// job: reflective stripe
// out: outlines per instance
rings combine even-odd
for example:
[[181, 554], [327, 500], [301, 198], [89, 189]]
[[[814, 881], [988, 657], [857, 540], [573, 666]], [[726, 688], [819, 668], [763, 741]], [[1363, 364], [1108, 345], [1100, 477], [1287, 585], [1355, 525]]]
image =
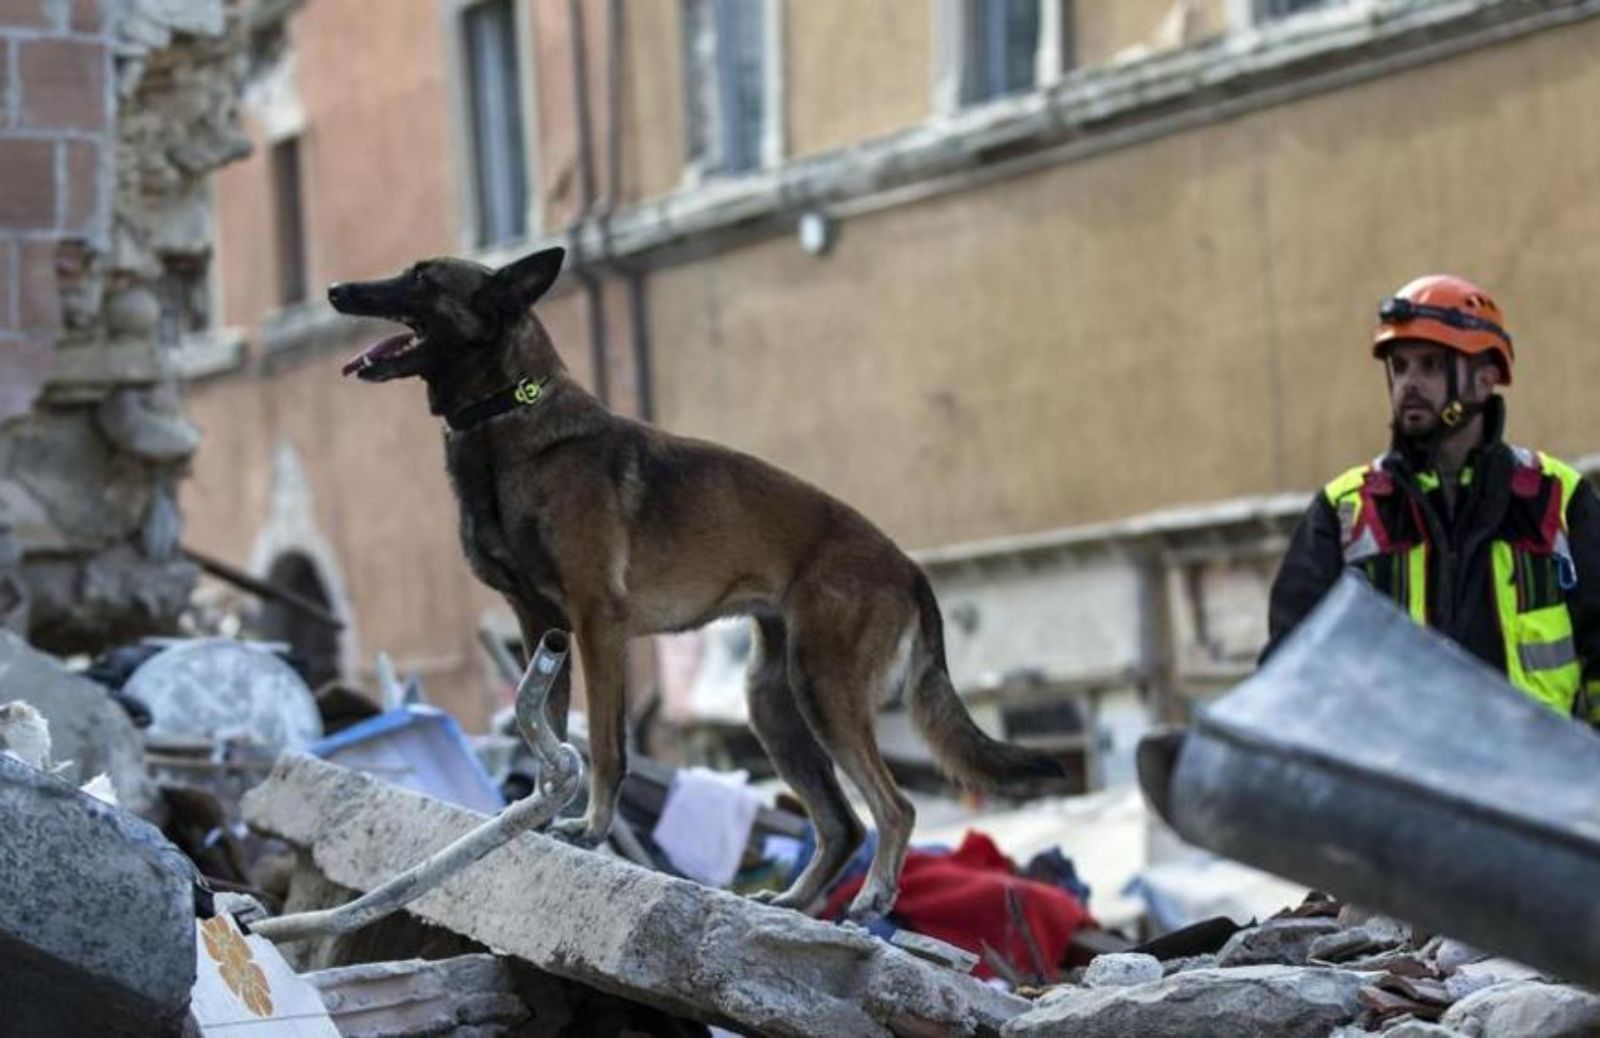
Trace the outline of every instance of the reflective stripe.
[[1517, 650], [1522, 669], [1529, 671], [1554, 670], [1577, 662], [1577, 654], [1574, 640], [1569, 636], [1556, 641], [1540, 643], [1526, 643], [1518, 645]]
[[1407, 604], [1410, 617], [1420, 625], [1427, 626], [1428, 610], [1427, 547], [1419, 545], [1407, 553], [1407, 564], [1409, 600]]

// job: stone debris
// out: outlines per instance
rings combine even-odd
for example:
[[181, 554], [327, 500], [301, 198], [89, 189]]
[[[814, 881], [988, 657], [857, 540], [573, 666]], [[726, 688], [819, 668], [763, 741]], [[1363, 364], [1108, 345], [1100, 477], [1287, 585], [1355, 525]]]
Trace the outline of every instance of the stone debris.
[[1224, 967], [1270, 964], [1304, 965], [1309, 957], [1309, 951], [1314, 941], [1340, 931], [1339, 923], [1327, 918], [1291, 918], [1270, 920], [1259, 926], [1241, 931], [1233, 936], [1217, 955], [1217, 966]]
[[500, 958], [486, 954], [460, 956], [438, 961], [413, 960], [352, 965], [302, 974], [302, 978], [317, 988], [341, 1035], [347, 1038], [386, 1038], [397, 1035], [419, 1038], [430, 1035], [460, 1035], [480, 1028], [483, 1034], [498, 1033], [530, 1020], [531, 1010], [518, 995], [511, 972]]
[[1359, 1011], [1358, 995], [1366, 976], [1333, 968], [1260, 965], [1193, 970], [1132, 987], [1078, 989], [1069, 993], [1053, 993], [1033, 1010], [1009, 1022], [1001, 1032], [1007, 1038], [1120, 1038], [1135, 1034], [1147, 1038], [1200, 1038], [1208, 1036], [1235, 1038], [1324, 1038], [1332, 1029], [1353, 1019]]
[[1162, 963], [1151, 955], [1140, 953], [1123, 953], [1097, 956], [1084, 971], [1083, 982], [1089, 988], [1125, 987], [1158, 981], [1164, 976]]
[[0, 1005], [6, 1006], [4, 1031], [23, 1035], [174, 1035], [182, 1025], [196, 973], [192, 866], [154, 827], [127, 812], [101, 802], [7, 754], [0, 754], [0, 815], [5, 828], [0, 843]]
[[53, 657], [38, 651], [9, 631], [0, 630], [0, 704], [23, 699], [49, 722], [50, 756], [56, 761], [74, 765], [65, 778], [81, 783], [102, 772], [108, 776], [122, 803], [137, 814], [148, 816], [155, 812], [160, 798], [144, 766], [142, 740], [124, 711], [100, 685], [70, 673]]
[[1491, 986], [1468, 996], [1450, 1007], [1439, 1022], [1446, 1027], [1481, 1038], [1589, 1038], [1600, 1032], [1600, 996], [1580, 989], [1532, 980], [1517, 980]]
[[[954, 971], [925, 962], [863, 932], [824, 923], [528, 833], [407, 906], [410, 914], [555, 974], [695, 1019], [773, 1035], [973, 1034], [994, 1029], [1028, 1008], [1027, 1002]], [[268, 780], [245, 797], [244, 810], [250, 825], [304, 848], [329, 881], [365, 892], [472, 828], [482, 816], [311, 758], [282, 757]]]

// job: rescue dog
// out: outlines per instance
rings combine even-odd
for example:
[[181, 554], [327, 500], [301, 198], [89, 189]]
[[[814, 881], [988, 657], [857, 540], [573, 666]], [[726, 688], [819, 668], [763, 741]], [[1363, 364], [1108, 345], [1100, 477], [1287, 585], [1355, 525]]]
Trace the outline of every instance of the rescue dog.
[[[1055, 759], [993, 740], [972, 723], [947, 676], [941, 617], [929, 582], [914, 562], [862, 515], [814, 487], [754, 457], [614, 415], [570, 376], [532, 307], [556, 281], [565, 253], [552, 247], [496, 269], [454, 258], [424, 259], [391, 279], [331, 285], [328, 300], [340, 313], [398, 321], [410, 331], [386, 338], [346, 364], [344, 373], [372, 383], [420, 376], [432, 413], [446, 420], [445, 459], [459, 503], [461, 541], [474, 574], [507, 599], [531, 648], [549, 627], [573, 630], [585, 676], [590, 738], [590, 793], [586, 817], [557, 824], [562, 835], [589, 847], [607, 838], [625, 768], [624, 650], [630, 637], [695, 628], [721, 616], [749, 615], [757, 633], [746, 686], [751, 724], [779, 774], [803, 801], [816, 827], [817, 851], [796, 881], [772, 902], [802, 909], [822, 893], [858, 848], [864, 832], [839, 785], [835, 765], [859, 788], [881, 836], [866, 880], [848, 913], [856, 921], [882, 916], [893, 904], [915, 814], [880, 755], [872, 730], [875, 709], [901, 695], [942, 768], [964, 784], [998, 791], [1063, 776]], [[555, 730], [564, 731], [570, 686], [562, 683], [551, 696]]]

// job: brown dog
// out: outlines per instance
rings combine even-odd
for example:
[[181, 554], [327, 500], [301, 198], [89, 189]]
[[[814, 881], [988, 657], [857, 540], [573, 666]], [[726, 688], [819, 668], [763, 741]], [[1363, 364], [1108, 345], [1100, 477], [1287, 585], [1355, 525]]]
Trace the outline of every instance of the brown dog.
[[[850, 858], [864, 834], [835, 777], [836, 763], [863, 794], [881, 837], [866, 881], [850, 908], [851, 919], [876, 918], [892, 906], [914, 816], [874, 744], [873, 713], [904, 691], [915, 721], [944, 769], [964, 783], [990, 789], [1062, 776], [1059, 762], [988, 738], [971, 722], [947, 677], [940, 614], [928, 581], [916, 565], [863, 516], [817, 489], [752, 457], [615, 416], [570, 377], [531, 307], [555, 282], [565, 253], [549, 248], [496, 270], [458, 259], [425, 259], [392, 279], [330, 286], [328, 299], [342, 313], [385, 318], [411, 327], [354, 358], [344, 370], [370, 382], [417, 375], [426, 381], [431, 411], [447, 420], [446, 463], [459, 498], [462, 542], [475, 575], [507, 597], [530, 647], [550, 626], [574, 630], [587, 683], [592, 768], [587, 816], [565, 832], [591, 846], [607, 837], [625, 767], [624, 648], [629, 637], [694, 628], [722, 615], [751, 615], [759, 636], [747, 683], [751, 723], [780, 775], [804, 801], [816, 827], [817, 851], [800, 877], [774, 903], [801, 908], [818, 896]], [[564, 730], [566, 687], [551, 698], [558, 730]]]

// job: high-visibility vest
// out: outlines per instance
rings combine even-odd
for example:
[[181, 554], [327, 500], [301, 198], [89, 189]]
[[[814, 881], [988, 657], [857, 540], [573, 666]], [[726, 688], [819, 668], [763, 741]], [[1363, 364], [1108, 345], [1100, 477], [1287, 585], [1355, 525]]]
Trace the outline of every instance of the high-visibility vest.
[[[1566, 593], [1576, 586], [1576, 572], [1567, 535], [1566, 510], [1581, 477], [1572, 467], [1544, 453], [1514, 447], [1510, 495], [1526, 503], [1528, 512], [1538, 517], [1537, 528], [1513, 538], [1497, 530], [1489, 543], [1495, 604], [1503, 638], [1506, 676], [1512, 685], [1564, 716], [1574, 713], [1583, 680]], [[1344, 563], [1363, 570], [1376, 588], [1386, 592], [1419, 624], [1429, 624], [1429, 562], [1432, 549], [1425, 524], [1390, 474], [1377, 461], [1350, 469], [1326, 485], [1323, 493], [1339, 515]], [[1408, 508], [1413, 520], [1404, 534], [1392, 528], [1396, 508]], [[1417, 476], [1417, 487], [1425, 493], [1439, 486], [1436, 473]], [[1471, 483], [1471, 470], [1462, 472], [1462, 483]]]

